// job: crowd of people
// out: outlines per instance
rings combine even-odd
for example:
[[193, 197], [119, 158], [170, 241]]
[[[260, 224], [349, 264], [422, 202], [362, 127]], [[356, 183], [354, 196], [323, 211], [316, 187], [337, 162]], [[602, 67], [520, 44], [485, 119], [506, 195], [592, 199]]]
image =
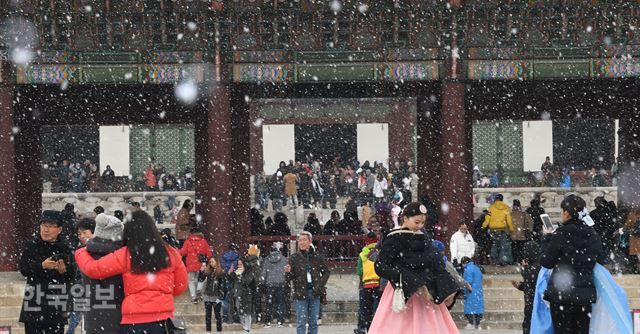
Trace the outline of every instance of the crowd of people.
[[551, 158], [547, 156], [545, 160], [542, 164], [539, 171], [532, 172], [528, 172], [526, 182], [510, 181], [505, 173], [504, 168], [500, 165], [489, 172], [485, 172], [481, 171], [479, 166], [474, 166], [472, 175], [474, 187], [481, 188], [494, 188], [508, 186], [518, 185], [534, 187], [551, 187], [570, 188], [578, 185], [585, 186], [599, 187], [610, 186], [617, 186], [617, 181], [620, 170], [620, 164], [616, 160], [609, 169], [605, 168], [599, 164], [592, 166], [586, 171], [579, 171], [577, 172], [566, 166], [560, 166], [551, 162]]
[[[543, 222], [540, 216], [545, 213], [538, 197], [532, 199], [528, 208], [524, 210], [519, 200], [514, 199], [511, 207], [503, 202], [502, 194], [496, 194], [492, 205], [480, 215], [475, 221], [470, 223], [472, 228], [471, 237], [477, 243], [476, 258], [483, 264], [507, 265], [520, 263], [526, 257], [525, 244], [530, 241], [539, 242], [542, 235]], [[625, 212], [619, 210], [613, 201], [607, 201], [602, 195], [594, 199], [595, 208], [590, 212], [586, 212], [593, 221], [593, 228], [600, 236], [603, 249], [607, 252], [608, 257], [622, 263], [628, 263], [636, 271], [635, 258], [628, 256], [636, 254], [632, 247], [629, 247], [629, 241], [633, 236], [633, 227], [629, 220], [633, 220], [633, 215], [635, 211]]]
[[[634, 256], [640, 254], [639, 212], [631, 211], [624, 220], [613, 204], [600, 197], [595, 199], [596, 209], [587, 213], [585, 201], [570, 193], [561, 204], [561, 224], [555, 231], [541, 221], [540, 200], [536, 197], [525, 211], [516, 199], [510, 208], [498, 193], [488, 210], [474, 222], [461, 222], [450, 240], [450, 258], [445, 257], [445, 245], [434, 238], [435, 221], [429, 214], [436, 209], [430, 201], [377, 203], [365, 219], [358, 219], [355, 201], [347, 208], [342, 219], [337, 210], [323, 227], [313, 214], [296, 240], [297, 251], [288, 250], [288, 243], [274, 242], [265, 250], [254, 244], [242, 253], [235, 243], [226, 248], [209, 245], [187, 199], [178, 213], [175, 238], [169, 229], [158, 231], [154, 219], [134, 205], [114, 216], [106, 215], [100, 207], [95, 208], [96, 218], [76, 219], [71, 205], [61, 212], [43, 211], [38, 237], [24, 247], [19, 268], [28, 281], [20, 317], [27, 333], [63, 333], [68, 318], [71, 333], [82, 317], [88, 331], [106, 333], [170, 332], [185, 325], [174, 318], [174, 297], [188, 291], [193, 304], [203, 303], [206, 331], [211, 332], [214, 316], [216, 332], [221, 332], [223, 322], [239, 322], [247, 333], [258, 323], [266, 327], [283, 326], [295, 309], [297, 333], [317, 333], [330, 272], [323, 244], [313, 241], [317, 235], [362, 234], [366, 242], [357, 257], [357, 274], [359, 278], [359, 306], [356, 333], [387, 333], [401, 326], [406, 333], [458, 333], [449, 309], [461, 299], [468, 322], [466, 329], [482, 329], [484, 306], [481, 264], [491, 263], [501, 265], [517, 263], [522, 267], [522, 281], [512, 281], [514, 287], [524, 292], [525, 305], [523, 329], [527, 334], [531, 325], [538, 272], [543, 268], [554, 269], [545, 297], [550, 302], [549, 313], [558, 334], [570, 328], [584, 332], [585, 317], [594, 301], [593, 286], [589, 273], [597, 263], [608, 264], [627, 235], [627, 251]], [[277, 211], [273, 224], [264, 224], [260, 210], [252, 209], [252, 231], [272, 235], [292, 235], [285, 215]], [[580, 281], [567, 292], [566, 287], [554, 286], [557, 275], [572, 275], [580, 269]], [[58, 304], [42, 302], [42, 298], [66, 301]], [[568, 254], [562, 247], [572, 247]], [[369, 199], [360, 199], [365, 206]]]
[[161, 164], [151, 164], [143, 171], [131, 177], [125, 176], [116, 176], [114, 171], [109, 164], [100, 174], [98, 166], [90, 160], [86, 160], [82, 163], [73, 163], [69, 160], [64, 160], [60, 162], [52, 162], [43, 166], [43, 181], [46, 189], [50, 189], [50, 192], [58, 193], [111, 192], [136, 191], [193, 191], [195, 187], [195, 181], [194, 172], [188, 166], [178, 173], [167, 171], [166, 167]]
[[366, 161], [360, 165], [358, 161], [342, 166], [336, 161], [325, 167], [320, 161], [311, 161], [307, 163], [295, 162], [291, 159], [288, 164], [281, 160], [277, 171], [272, 175], [265, 175], [264, 171], [255, 176], [254, 190], [256, 206], [261, 210], [267, 210], [271, 200], [271, 208], [277, 212], [281, 212], [284, 206], [296, 207], [301, 206], [305, 208], [318, 207], [336, 209], [337, 197], [349, 197], [358, 203], [367, 202], [371, 204], [391, 201], [394, 197], [399, 196], [407, 201], [417, 198], [418, 177], [412, 161], [395, 162], [388, 170], [381, 161], [372, 163]]
[[[368, 160], [361, 164], [357, 161], [342, 164], [337, 158], [327, 166], [316, 160], [311, 160], [306, 163], [290, 160], [288, 164], [282, 161], [274, 175], [267, 175], [263, 172], [255, 174], [255, 203], [262, 210], [268, 210], [270, 201], [274, 211], [281, 211], [283, 206], [292, 205], [301, 205], [307, 208], [314, 206], [335, 208], [338, 197], [352, 196], [354, 198], [376, 202], [388, 199], [401, 189], [412, 194], [413, 200], [417, 198], [418, 177], [416, 168], [411, 161], [397, 161], [387, 169], [381, 161], [371, 164]], [[189, 167], [179, 172], [168, 171], [162, 164], [150, 164], [145, 170], [130, 177], [117, 176], [108, 164], [101, 174], [96, 163], [89, 160], [73, 163], [69, 160], [58, 161], [43, 165], [43, 182], [50, 191], [56, 193], [77, 192], [158, 191], [191, 191], [195, 189], [194, 171]], [[533, 186], [556, 187], [570, 188], [578, 183], [595, 187], [608, 186], [616, 186], [620, 167], [617, 161], [608, 169], [592, 166], [579, 181], [573, 178], [571, 169], [553, 164], [548, 156], [539, 171], [529, 173], [526, 185]], [[478, 188], [501, 187], [509, 184], [503, 167], [499, 165], [489, 172], [482, 172], [478, 166], [473, 167], [473, 185]]]
[[[21, 273], [28, 279], [20, 321], [24, 323], [26, 333], [63, 333], [68, 320], [67, 333], [73, 333], [83, 317], [87, 333], [171, 333], [183, 325], [174, 318], [174, 297], [188, 290], [193, 304], [203, 301], [207, 332], [211, 331], [214, 314], [217, 332], [222, 332], [222, 321], [239, 322], [248, 333], [253, 323], [262, 322], [269, 328], [274, 318], [277, 322], [273, 326], [283, 327], [285, 318], [290, 318], [291, 298], [297, 311], [297, 329], [310, 328], [309, 333], [317, 333], [321, 297], [326, 298], [325, 286], [330, 272], [321, 253], [315, 251], [310, 233], [303, 231], [297, 239], [298, 252], [287, 258], [283, 243], [275, 243], [266, 257], [261, 257], [257, 245], [251, 245], [243, 257], [238, 253], [239, 247], [233, 244], [223, 254], [215, 253], [205, 238], [195, 216], [190, 213], [192, 206], [188, 199], [179, 212], [175, 238], [168, 227], [159, 232], [152, 217], [135, 205], [128, 208], [117, 217], [105, 214], [101, 207], [95, 207], [95, 218], [77, 218], [71, 203], [62, 211], [45, 210], [41, 217], [38, 237], [24, 247], [19, 265]], [[65, 302], [47, 303], [53, 299]]]
[[45, 210], [41, 215], [38, 237], [24, 246], [19, 266], [20, 272], [28, 279], [19, 321], [25, 323], [25, 333], [64, 333], [65, 323], [69, 322], [68, 333], [74, 333], [82, 317], [88, 333], [136, 333], [144, 331], [151, 333], [163, 332], [168, 326], [174, 310], [173, 296], [181, 294], [187, 287], [187, 274], [179, 252], [165, 242], [150, 216], [135, 206], [127, 207], [125, 224], [124, 211], [120, 217], [106, 215], [100, 207], [95, 208], [96, 218], [76, 219], [73, 206], [68, 204], [63, 211]]
[[[459, 298], [463, 299], [465, 315], [468, 321], [465, 330], [480, 329], [484, 311], [482, 276], [483, 269], [477, 262], [500, 264], [517, 263], [521, 269], [522, 281], [512, 281], [513, 287], [524, 292], [525, 309], [522, 327], [525, 334], [551, 329], [556, 333], [589, 333], [590, 323], [597, 322], [615, 310], [605, 310], [591, 315], [591, 306], [597, 302], [595, 284], [596, 265], [608, 265], [616, 261], [623, 243], [628, 256], [624, 260], [635, 264], [640, 241], [640, 212], [631, 210], [626, 216], [620, 215], [615, 206], [601, 197], [595, 199], [596, 208], [588, 213], [586, 202], [578, 195], [568, 194], [561, 204], [560, 223], [552, 227], [546, 225], [539, 219], [543, 212], [538, 197], [532, 201], [531, 207], [523, 211], [518, 200], [514, 200], [512, 209], [502, 202], [503, 198], [499, 193], [490, 209], [474, 222], [471, 231], [465, 222], [460, 223], [459, 230], [452, 235], [450, 242], [450, 259], [444, 257], [444, 245], [438, 240], [431, 241], [425, 227], [427, 209], [419, 203], [413, 203], [403, 209], [401, 227], [380, 234], [374, 226], [369, 226], [366, 244], [358, 258], [358, 274], [360, 278], [360, 307], [356, 334], [393, 332], [399, 328], [408, 333], [458, 333], [447, 309]], [[630, 319], [624, 291], [618, 286], [607, 271], [603, 269], [617, 296], [605, 291], [599, 298], [619, 305], [622, 311], [615, 326], [628, 326]], [[544, 288], [538, 285], [541, 268], [552, 271], [550, 277], [544, 278], [550, 283]], [[536, 293], [550, 304], [534, 303]], [[448, 272], [450, 277], [442, 277], [443, 269]], [[538, 311], [534, 311], [534, 305], [542, 305]], [[416, 209], [422, 213], [414, 216]], [[486, 241], [477, 244], [475, 240]]]

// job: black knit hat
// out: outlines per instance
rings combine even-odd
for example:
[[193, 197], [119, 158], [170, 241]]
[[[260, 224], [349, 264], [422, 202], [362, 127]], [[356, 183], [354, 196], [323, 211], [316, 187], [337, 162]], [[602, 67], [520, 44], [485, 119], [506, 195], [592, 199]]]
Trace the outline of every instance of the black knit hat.
[[42, 213], [40, 221], [42, 223], [46, 222], [50, 223], [54, 223], [59, 226], [63, 225], [61, 213], [59, 211], [51, 210], [46, 210], [42, 212]]

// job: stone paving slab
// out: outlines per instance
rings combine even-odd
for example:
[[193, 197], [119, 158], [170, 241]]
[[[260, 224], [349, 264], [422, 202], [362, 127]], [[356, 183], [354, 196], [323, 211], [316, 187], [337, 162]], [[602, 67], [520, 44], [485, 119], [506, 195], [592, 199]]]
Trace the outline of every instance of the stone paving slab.
[[[318, 333], [321, 334], [325, 333], [336, 334], [353, 334], [354, 326], [352, 325], [320, 325]], [[272, 334], [291, 334], [296, 333], [295, 326], [287, 326], [289, 327], [279, 328], [274, 327], [266, 329], [264, 328], [252, 329], [251, 333]], [[485, 332], [496, 334], [512, 334], [521, 333], [521, 330], [505, 330], [494, 329]], [[460, 334], [467, 334], [476, 333], [479, 331], [473, 330], [460, 330]], [[246, 332], [242, 331], [226, 331], [223, 333], [242, 334], [246, 334]], [[189, 333], [193, 333], [204, 334], [204, 332], [193, 332], [189, 331]], [[390, 334], [400, 334], [400, 332], [396, 333], [387, 333]]]

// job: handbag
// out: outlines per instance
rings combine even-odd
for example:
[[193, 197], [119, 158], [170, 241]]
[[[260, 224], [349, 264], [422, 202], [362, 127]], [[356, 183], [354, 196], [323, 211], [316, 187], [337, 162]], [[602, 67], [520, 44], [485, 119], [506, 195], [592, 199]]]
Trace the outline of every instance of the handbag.
[[198, 279], [197, 277], [198, 282], [203, 282], [205, 281], [207, 277], [206, 273], [202, 270], [201, 269], [198, 273]]
[[327, 296], [327, 292], [326, 288], [322, 288], [320, 292], [320, 301], [322, 305], [327, 305], [328, 303]]
[[630, 234], [634, 236], [640, 236], [640, 219], [636, 220], [632, 230], [631, 230]]
[[629, 232], [624, 232], [620, 237], [618, 243], [618, 249], [622, 250], [626, 250], [629, 248], [630, 244], [630, 236]]
[[187, 333], [187, 329], [185, 321], [181, 319], [175, 318], [168, 318], [165, 322], [166, 333], [169, 334], [185, 334]]
[[407, 309], [406, 308], [405, 297], [403, 289], [402, 280], [402, 274], [400, 274], [400, 278], [398, 286], [394, 288], [392, 304], [392, 310], [393, 312], [398, 313], [402, 312]]

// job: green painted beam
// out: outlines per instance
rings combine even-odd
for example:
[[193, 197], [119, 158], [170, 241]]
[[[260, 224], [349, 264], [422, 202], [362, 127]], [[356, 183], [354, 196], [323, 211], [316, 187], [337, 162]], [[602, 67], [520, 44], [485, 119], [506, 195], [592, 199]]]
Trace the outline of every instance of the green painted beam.
[[[83, 59], [62, 52], [51, 56], [50, 60], [55, 63], [35, 63], [27, 66], [13, 67], [6, 61], [0, 60], [0, 81], [5, 83], [32, 84], [60, 84], [66, 81], [71, 84], [91, 84], [95, 83], [122, 84], [165, 84], [178, 83], [188, 78], [202, 83], [208, 77], [213, 66], [211, 63], [186, 63], [182, 64], [162, 63], [167, 60], [175, 60], [180, 55], [165, 55], [169, 58], [155, 58], [159, 63], [146, 63], [132, 64], [116, 63], [112, 64], [60, 63], [65, 59]], [[230, 70], [231, 80], [235, 82], [294, 82], [395, 81], [427, 81], [440, 80], [445, 77], [446, 67], [444, 60], [433, 60], [429, 61], [367, 62], [341, 62], [307, 63], [298, 61], [285, 63], [239, 63], [227, 64]], [[640, 78], [640, 59], [632, 57], [573, 59], [566, 60], [552, 59], [490, 60], [462, 60], [459, 64], [463, 70], [463, 78], [470, 80], [518, 80], [581, 79]]]
[[411, 62], [357, 63], [359, 62], [333, 64], [329, 63], [311, 64], [236, 64], [230, 65], [233, 81], [238, 82], [320, 82], [343, 81], [427, 81], [438, 80], [441, 76], [442, 61], [428, 61], [426, 62]]
[[567, 61], [555, 60], [538, 60], [533, 62], [533, 79], [544, 79], [587, 78], [591, 77], [591, 60], [579, 60], [574, 60]]
[[139, 76], [140, 68], [136, 65], [114, 65], [100, 66], [93, 65], [89, 66], [81, 66], [81, 83], [107, 83], [120, 84], [135, 83], [139, 82]]
[[374, 81], [375, 77], [374, 71], [376, 70], [373, 64], [339, 64], [341, 65], [325, 64], [317, 65], [298, 65], [298, 78], [299, 82], [309, 82], [346, 81]]

